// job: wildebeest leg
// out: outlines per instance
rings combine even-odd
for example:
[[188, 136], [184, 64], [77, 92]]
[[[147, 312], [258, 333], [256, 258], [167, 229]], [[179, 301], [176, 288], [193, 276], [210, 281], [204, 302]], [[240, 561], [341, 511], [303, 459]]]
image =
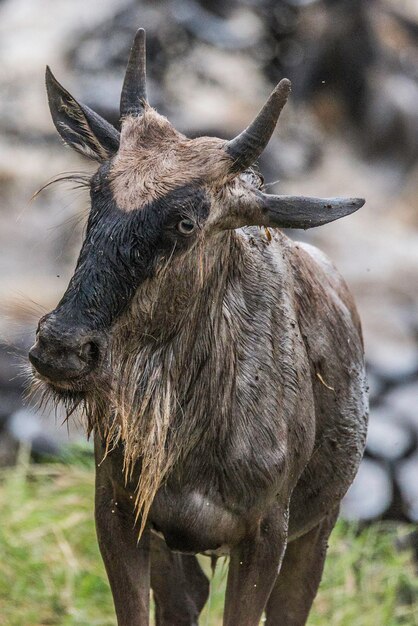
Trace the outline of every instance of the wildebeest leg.
[[338, 509], [333, 511], [315, 527], [305, 535], [289, 543], [287, 547], [280, 572], [267, 604], [266, 611], [266, 626], [303, 626], [306, 622], [321, 579], [326, 555], [328, 538], [335, 524], [338, 514]]
[[209, 583], [195, 556], [174, 553], [167, 547], [163, 539], [152, 534], [151, 541], [151, 582], [156, 608], [156, 626], [196, 626], [198, 622], [198, 617], [206, 602], [209, 591]]
[[257, 533], [252, 537], [245, 540], [231, 550], [224, 614], [223, 626], [258, 626], [265, 606], [277, 576], [286, 545], [287, 533], [286, 519], [287, 515], [277, 512], [267, 520], [262, 521]]
[[[106, 460], [96, 468], [96, 485], [95, 508], [96, 528], [100, 550], [103, 558], [112, 592], [119, 626], [148, 626], [149, 622], [150, 574], [150, 531], [146, 529], [138, 543], [138, 527], [134, 525], [135, 518], [134, 509], [130, 502], [124, 502], [120, 499], [115, 504], [115, 496], [109, 473], [110, 461]], [[102, 449], [97, 436], [95, 442], [97, 460], [102, 460]]]

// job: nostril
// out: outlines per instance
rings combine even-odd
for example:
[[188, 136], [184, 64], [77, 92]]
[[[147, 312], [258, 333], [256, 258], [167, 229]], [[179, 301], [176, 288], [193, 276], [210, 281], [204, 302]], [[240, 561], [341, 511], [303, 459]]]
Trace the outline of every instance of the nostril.
[[80, 348], [79, 352], [79, 356], [82, 360], [86, 362], [90, 362], [97, 361], [99, 357], [99, 349], [97, 345], [93, 342], [87, 342]]
[[36, 348], [32, 347], [34, 348], [31, 348], [28, 354], [29, 362], [30, 360], [31, 364], [36, 368], [38, 364], [39, 366], [40, 361], [39, 357], [38, 357]]
[[51, 381], [70, 381], [86, 375], [91, 372], [99, 365], [101, 352], [101, 337], [92, 333], [87, 333], [85, 329], [50, 328], [46, 327], [40, 330], [35, 343], [30, 350], [28, 356], [31, 364], [38, 374]]

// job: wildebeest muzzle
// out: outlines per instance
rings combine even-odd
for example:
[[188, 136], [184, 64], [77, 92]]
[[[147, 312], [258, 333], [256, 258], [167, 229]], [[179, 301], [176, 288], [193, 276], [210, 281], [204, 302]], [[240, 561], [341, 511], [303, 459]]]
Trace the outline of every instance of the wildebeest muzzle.
[[38, 373], [52, 383], [69, 383], [78, 381], [92, 372], [98, 365], [103, 348], [103, 337], [96, 332], [91, 331], [81, 326], [60, 323], [53, 313], [41, 319], [38, 329], [36, 340], [29, 353], [29, 359], [32, 365]]

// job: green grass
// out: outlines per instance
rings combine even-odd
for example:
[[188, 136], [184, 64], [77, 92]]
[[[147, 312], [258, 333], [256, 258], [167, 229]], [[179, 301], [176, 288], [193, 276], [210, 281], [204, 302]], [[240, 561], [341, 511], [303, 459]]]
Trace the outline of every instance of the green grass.
[[[96, 541], [93, 519], [93, 471], [89, 454], [82, 450], [59, 463], [29, 466], [27, 454], [23, 451], [17, 468], [0, 473], [0, 626], [6, 626], [115, 626], [115, 620], [111, 597]], [[310, 626], [418, 626], [418, 581], [410, 552], [399, 552], [395, 547], [396, 540], [411, 529], [389, 525], [373, 526], [359, 533], [354, 526], [339, 522], [332, 536], [324, 576], [309, 622]], [[217, 626], [221, 624], [222, 606], [227, 567], [220, 561], [212, 585], [209, 614], [205, 612], [201, 620], [202, 626]], [[208, 568], [208, 559], [203, 559], [204, 566]]]

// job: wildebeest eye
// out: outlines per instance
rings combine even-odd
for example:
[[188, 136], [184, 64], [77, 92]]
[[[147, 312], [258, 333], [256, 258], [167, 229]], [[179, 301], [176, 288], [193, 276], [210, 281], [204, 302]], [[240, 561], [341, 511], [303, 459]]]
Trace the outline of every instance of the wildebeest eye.
[[194, 221], [190, 219], [184, 218], [177, 223], [176, 228], [181, 235], [190, 235], [195, 230], [196, 226], [196, 225]]

